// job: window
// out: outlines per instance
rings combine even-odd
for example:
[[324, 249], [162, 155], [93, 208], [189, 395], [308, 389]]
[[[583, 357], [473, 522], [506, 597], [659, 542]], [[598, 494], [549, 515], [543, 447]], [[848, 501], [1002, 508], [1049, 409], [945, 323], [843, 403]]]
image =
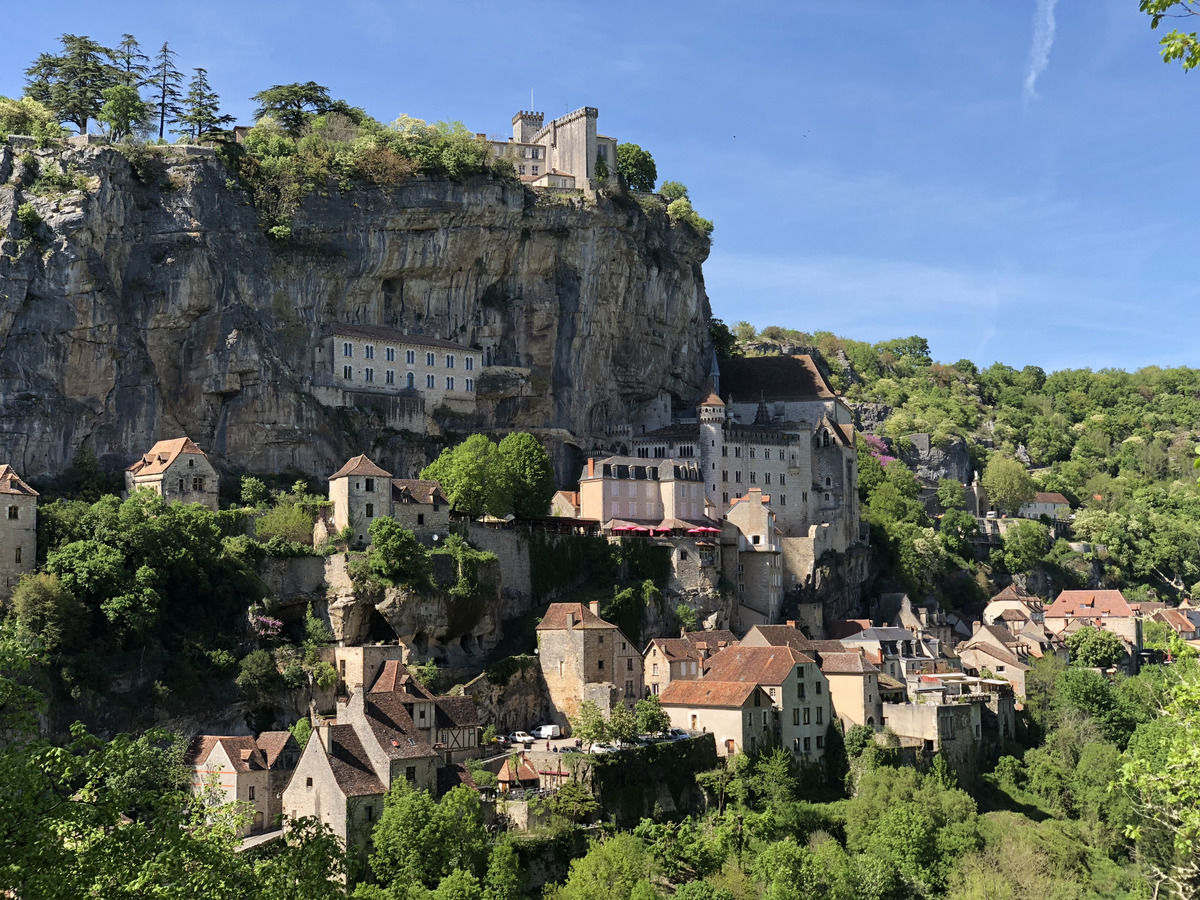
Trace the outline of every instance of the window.
[[751, 536], [751, 541], [753, 545], [759, 545], [761, 536], [756, 534]]
[[831, 477], [826, 476], [825, 481], [825, 486], [827, 487], [831, 487], [832, 483]]
[[352, 373], [353, 371], [352, 366], [347, 365], [343, 367], [343, 378], [346, 380], [352, 380]]
[[781, 473], [780, 472], [778, 480], [778, 484], [782, 485], [786, 485], [786, 479], [785, 474]]
[[531, 174], [535, 176], [539, 174], [539, 168], [536, 164], [531, 167]]
[[797, 679], [803, 679], [805, 674], [803, 665], [797, 665]]
[[466, 378], [466, 392], [474, 392], [474, 380], [471, 378]]
[[815, 684], [815, 692], [818, 696], [822, 694], [822, 683], [818, 681]]
[[806, 699], [806, 690], [805, 685], [802, 681], [797, 684], [797, 697], [800, 699]]
[[411, 350], [406, 350], [405, 354], [406, 360], [405, 358], [406, 363], [410, 365], [415, 364], [415, 351]]
[[455, 356], [448, 354], [445, 358], [446, 364], [446, 368], [451, 369], [455, 368]]
[[771, 474], [771, 472], [764, 473], [764, 482], [767, 486], [771, 484]]
[[[531, 157], [534, 159], [540, 159], [540, 147], [535, 147], [531, 149]], [[536, 174], [536, 168], [535, 171]]]
[[631, 680], [627, 680], [625, 683], [625, 691], [624, 696], [627, 698], [632, 698], [634, 695], [634, 682]]
[[248, 800], [252, 801], [255, 800], [255, 786], [249, 786], [248, 791]]
[[385, 357], [387, 362], [395, 362], [395, 348], [387, 347], [385, 353]]
[[19, 506], [13, 505], [8, 507], [7, 516], [8, 520], [19, 520]]
[[192, 482], [192, 491], [204, 491], [204, 476], [194, 476]]
[[436, 365], [436, 358], [435, 353], [431, 352], [427, 352], [426, 357], [426, 365], [432, 367]]
[[687, 560], [688, 554], [686, 550], [682, 549], [680, 551], [680, 560]]
[[434, 388], [436, 383], [435, 380], [435, 376], [431, 374], [426, 376], [426, 387], [430, 389]]
[[518, 174], [520, 175], [524, 175], [525, 173], [525, 165], [521, 163], [518, 167]]
[[800, 712], [799, 708], [793, 708], [793, 726], [800, 726]]
[[598, 670], [603, 670], [604, 668], [604, 660], [598, 660], [598, 662], [597, 666]]
[[769, 694], [773, 701], [776, 697], [776, 688], [772, 686], [769, 690]]
[[364, 346], [364, 358], [369, 359], [374, 359], [374, 346], [369, 344]]
[[415, 378], [414, 373], [410, 371], [406, 375], [406, 384], [407, 388], [412, 389], [415, 387]]
[[373, 806], [369, 805], [365, 808], [366, 819], [369, 823], [374, 820], [374, 810]]
[[365, 491], [369, 492], [373, 492], [375, 489], [374, 482], [374, 478], [366, 478], [364, 482], [365, 487]]
[[803, 737], [803, 752], [806, 753], [810, 752], [810, 737]]
[[816, 738], [816, 748], [819, 750], [824, 748], [824, 737], [819, 735]]
[[599, 635], [598, 638], [598, 644], [603, 646], [604, 642], [604, 635]]
[[659, 673], [658, 668], [658, 663], [654, 663], [652, 666], [652, 675], [656, 677]]
[[806, 725], [810, 725], [811, 713], [811, 708], [807, 707], [803, 708], [802, 724]]
[[734, 448], [734, 453], [735, 457], [741, 457], [741, 447], [739, 446]]
[[369, 519], [374, 518], [374, 508], [373, 503], [367, 503], [365, 507], [365, 516]]
[[391, 385], [395, 385], [395, 372], [392, 370], [387, 370], [385, 376], [385, 380], [386, 384]]
[[313, 788], [313, 777], [306, 777], [306, 788]]
[[741, 483], [741, 471], [734, 471], [734, 479], [735, 483]]
[[652, 693], [656, 696], [659, 692], [659, 683], [655, 683], [651, 687]]
[[22, 547], [18, 546], [15, 549], [14, 562], [18, 564], [22, 563]]
[[627, 658], [627, 671], [633, 671], [633, 662], [632, 658]]
[[728, 505], [729, 501], [729, 494], [726, 492], [722, 494], [723, 500], [723, 504]]
[[425, 525], [424, 517], [425, 518], [423, 513], [419, 513], [417, 516], [417, 525]]
[[416, 778], [416, 766], [407, 766], [405, 772], [405, 779], [410, 783], [414, 783]]
[[724, 482], [728, 482], [729, 478], [728, 477], [728, 470], [722, 470], [721, 480]]
[[722, 457], [727, 457], [728, 455], [728, 447], [723, 445], [722, 450], [722, 454], [721, 452]]
[[446, 391], [454, 390], [454, 378], [450, 376], [446, 376]]
[[419, 715], [418, 717], [421, 722], [424, 722], [426, 719], [426, 709], [422, 707], [418, 711]]
[[786, 495], [785, 495], [780, 494], [780, 505], [786, 505]]
[[749, 450], [749, 458], [754, 459], [756, 456], [756, 449], [752, 447]]
[[472, 371], [474, 367], [474, 358], [469, 356], [465, 360], [465, 367], [467, 371]]
[[756, 473], [752, 471], [749, 474], [749, 480], [751, 484], [756, 484]]
[[823, 706], [817, 706], [816, 709], [816, 724], [820, 725], [823, 724]]
[[364, 369], [364, 382], [374, 382], [374, 369], [369, 367]]
[[352, 343], [348, 342], [343, 342], [343, 356], [347, 358], [353, 357], [353, 347]]

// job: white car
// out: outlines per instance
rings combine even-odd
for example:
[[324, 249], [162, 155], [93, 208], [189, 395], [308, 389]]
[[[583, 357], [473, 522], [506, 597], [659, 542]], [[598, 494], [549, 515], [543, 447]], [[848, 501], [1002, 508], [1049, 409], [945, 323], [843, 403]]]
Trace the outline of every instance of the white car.
[[524, 731], [516, 731], [507, 736], [514, 744], [518, 743], [528, 745], [533, 744], [535, 740], [534, 736]]
[[534, 738], [543, 739], [553, 739], [561, 737], [561, 730], [560, 726], [551, 724], [537, 726], [533, 731]]

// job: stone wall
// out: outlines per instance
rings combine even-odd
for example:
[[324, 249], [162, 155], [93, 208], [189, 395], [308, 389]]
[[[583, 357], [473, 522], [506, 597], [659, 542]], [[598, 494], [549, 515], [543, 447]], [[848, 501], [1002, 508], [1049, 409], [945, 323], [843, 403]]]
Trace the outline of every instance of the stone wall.
[[509, 733], [515, 730], [526, 730], [551, 721], [549, 694], [536, 659], [531, 657], [527, 665], [510, 676], [505, 684], [497, 685], [489, 681], [486, 674], [480, 675], [464, 686], [463, 693], [475, 701], [481, 722], [494, 725], [498, 733]]
[[467, 541], [474, 547], [497, 555], [502, 595], [527, 600], [531, 597], [529, 549], [526, 532], [516, 530], [492, 528], [472, 522], [467, 525]]

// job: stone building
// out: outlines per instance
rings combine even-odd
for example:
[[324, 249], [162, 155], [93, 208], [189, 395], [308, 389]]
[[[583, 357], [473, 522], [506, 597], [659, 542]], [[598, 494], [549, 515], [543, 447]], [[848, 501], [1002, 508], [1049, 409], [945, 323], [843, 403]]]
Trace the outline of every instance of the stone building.
[[1044, 626], [1051, 635], [1065, 636], [1081, 627], [1092, 627], [1111, 632], [1119, 636], [1125, 644], [1135, 668], [1143, 646], [1142, 621], [1118, 590], [1063, 590], [1044, 614]]
[[456, 412], [470, 414], [476, 410], [477, 380], [483, 369], [486, 351], [433, 336], [421, 335], [379, 326], [339, 324], [328, 327], [314, 350], [314, 375], [312, 391], [317, 400], [329, 406], [353, 406], [374, 409], [393, 427], [410, 427], [424, 433], [427, 415], [440, 406]]
[[140, 488], [148, 488], [161, 496], [166, 502], [199, 503], [214, 511], [218, 509], [219, 478], [203, 450], [189, 438], [184, 437], [158, 442], [136, 462], [124, 470], [127, 495]]
[[599, 618], [599, 601], [594, 601], [588, 606], [578, 603], [551, 603], [537, 630], [539, 662], [549, 695], [555, 723], [566, 726], [585, 700], [594, 700], [605, 715], [621, 702], [631, 710], [638, 699], [643, 698], [643, 661], [638, 649], [616, 626]]
[[624, 525], [639, 525], [670, 530], [675, 527], [715, 526], [715, 522], [708, 518], [702, 473], [694, 461], [667, 459], [649, 461], [626, 456], [615, 456], [599, 459], [590, 458], [580, 477], [580, 518], [600, 521], [607, 530]]
[[401, 700], [386, 693], [369, 696], [361, 689], [352, 692], [347, 702], [339, 707], [336, 724], [323, 723], [315, 727], [282, 798], [283, 814], [290, 818], [316, 816], [348, 847], [368, 850], [371, 833], [383, 811], [385, 794], [400, 778], [419, 788], [435, 793], [439, 758], [408, 713]]
[[660, 694], [665, 686], [675, 680], [693, 680], [700, 677], [705, 660], [718, 651], [737, 643], [737, 638], [732, 632], [724, 630], [684, 632], [680, 638], [657, 638], [650, 641], [643, 653], [643, 679], [647, 696]]
[[480, 725], [478, 712], [473, 700], [466, 696], [435, 695], [421, 684], [400, 661], [388, 660], [369, 691], [369, 699], [377, 700], [384, 695], [399, 701], [424, 738], [447, 764], [452, 765], [480, 755], [479, 737]]
[[38, 493], [26, 484], [8, 464], [0, 464], [0, 559], [0, 599], [7, 598], [23, 575], [34, 570], [36, 560], [36, 522]]
[[376, 518], [391, 517], [416, 534], [447, 534], [449, 529], [449, 502], [438, 481], [411, 479], [396, 479], [364, 454], [353, 458], [329, 478], [329, 497], [333, 508], [315, 525], [314, 538], [318, 543], [352, 525], [354, 529], [353, 541], [361, 547], [370, 544], [369, 526]]
[[494, 156], [511, 159], [519, 180], [535, 187], [578, 189], [593, 187], [598, 180], [597, 169], [601, 160], [612, 175], [616, 172], [616, 139], [597, 133], [598, 108], [583, 107], [546, 123], [544, 113], [521, 110], [512, 117], [512, 137], [506, 141], [491, 140]]
[[262, 733], [257, 737], [200, 735], [193, 739], [184, 761], [192, 770], [192, 791], [198, 795], [212, 790], [211, 798], [214, 804], [237, 803], [249, 818], [239, 831], [239, 837], [279, 826], [282, 809], [282, 795], [301, 754], [300, 747], [288, 731]]
[[774, 708], [768, 692], [755, 682], [721, 682], [714, 679], [702, 679], [693, 681], [675, 681], [665, 687], [659, 696], [662, 707], [670, 719], [672, 726], [693, 732], [705, 732], [714, 734], [718, 755], [729, 757], [741, 752], [753, 753], [776, 740]]
[[746, 495], [734, 498], [728, 508], [725, 519], [738, 530], [724, 566], [730, 580], [736, 584], [739, 604], [739, 620], [741, 627], [777, 621], [783, 601], [783, 579], [782, 554], [776, 527], [776, 515], [771, 506], [771, 495], [763, 493], [761, 488], [751, 488]]

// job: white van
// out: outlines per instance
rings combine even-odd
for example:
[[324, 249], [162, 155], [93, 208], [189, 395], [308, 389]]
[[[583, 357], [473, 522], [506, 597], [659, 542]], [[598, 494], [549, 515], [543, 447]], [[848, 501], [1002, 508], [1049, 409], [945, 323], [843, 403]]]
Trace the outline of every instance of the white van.
[[561, 737], [561, 728], [557, 725], [550, 724], [539, 726], [532, 731], [533, 735], [539, 739], [551, 739]]

